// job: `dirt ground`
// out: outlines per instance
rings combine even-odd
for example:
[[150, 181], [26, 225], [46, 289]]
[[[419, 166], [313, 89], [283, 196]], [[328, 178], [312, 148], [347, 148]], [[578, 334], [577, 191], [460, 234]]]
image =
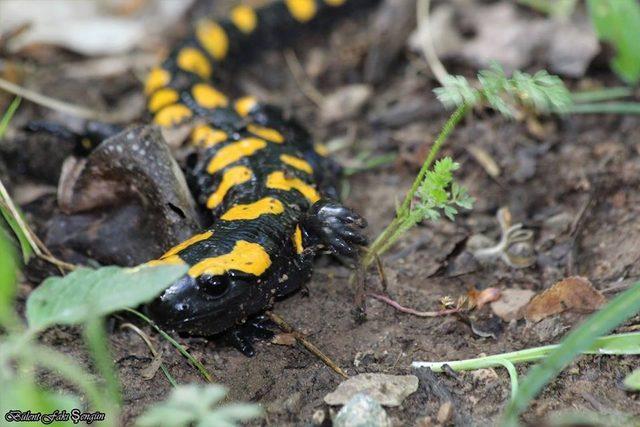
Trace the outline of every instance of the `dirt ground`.
[[[583, 115], [541, 119], [540, 125], [508, 120], [486, 111], [470, 114], [455, 131], [443, 152], [462, 164], [456, 176], [476, 200], [474, 209], [459, 216], [454, 223], [443, 221], [418, 226], [383, 258], [390, 296], [404, 305], [421, 310], [437, 310], [441, 297], [465, 295], [470, 288], [488, 288], [544, 290], [566, 276], [583, 275], [610, 298], [639, 276], [640, 238], [640, 120], [637, 116]], [[560, 315], [532, 325], [522, 320], [505, 323], [494, 317], [488, 306], [470, 313], [470, 324], [455, 317], [421, 318], [402, 313], [376, 300], [367, 299], [366, 321], [358, 324], [352, 315], [354, 292], [348, 283], [349, 271], [335, 263], [320, 259], [307, 289], [275, 304], [274, 311], [303, 333], [350, 375], [365, 372], [409, 374], [411, 361], [454, 360], [554, 343], [582, 318], [578, 315]], [[437, 84], [420, 56], [403, 51], [385, 72], [383, 83], [370, 86], [374, 91], [366, 108], [350, 118], [326, 125], [320, 118], [321, 110], [301, 91], [282, 53], [270, 52], [239, 72], [239, 86], [256, 90], [300, 117], [318, 139], [346, 145], [334, 157], [351, 166], [360, 152], [399, 153], [395, 162], [349, 176], [346, 202], [369, 220], [368, 236], [375, 237], [393, 217], [395, 206], [410, 184], [423, 157], [448, 115], [431, 91]], [[267, 413], [261, 425], [309, 425], [314, 413], [327, 410], [322, 398], [342, 381], [340, 377], [302, 347], [258, 342], [256, 356], [251, 359], [215, 341], [184, 337], [180, 340], [213, 374], [217, 381], [230, 387], [230, 398], [261, 403]], [[640, 361], [638, 357], [588, 356], [573, 364], [546, 388], [525, 414], [523, 419], [535, 425], [543, 416], [560, 409], [592, 410], [604, 413], [626, 412], [640, 415], [639, 395], [623, 391], [622, 380]], [[509, 377], [503, 369], [495, 369], [496, 375], [467, 373], [422, 375], [420, 388], [399, 407], [387, 410], [397, 425], [413, 425], [425, 416], [435, 420], [440, 405], [449, 399], [453, 404], [452, 425], [491, 425], [510, 396]], [[318, 68], [322, 71], [310, 81], [323, 95], [362, 81], [362, 60], [372, 43], [369, 37], [376, 16], [364, 15], [341, 23], [329, 34], [310, 34], [293, 48], [306, 71]], [[128, 424], [150, 404], [165, 398], [172, 388], [161, 373], [146, 381], [141, 374], [153, 359], [139, 336], [117, 326], [109, 337], [124, 389], [123, 423]], [[481, 233], [497, 241], [500, 232], [495, 215], [499, 207], [508, 207], [515, 220], [535, 232], [536, 262], [530, 268], [512, 269], [500, 261], [484, 267], [470, 260], [464, 246], [470, 237]], [[48, 76], [46, 94], [84, 103], [96, 97], [102, 105], [119, 105], [121, 97], [141, 90], [133, 73], [123, 73], [107, 79], [64, 79], [54, 74]], [[143, 327], [164, 355], [164, 363], [179, 383], [203, 381], [196, 370], [149, 327]], [[43, 335], [42, 342], [87, 362], [79, 332], [73, 328], [54, 328]], [[606, 68], [595, 65], [580, 79], [565, 79], [571, 87], [589, 84], [616, 85], [616, 80]], [[493, 179], [471, 153], [478, 147], [494, 158], [502, 173]], [[40, 115], [53, 116], [40, 107], [24, 106], [16, 120], [22, 122]], [[474, 74], [475, 69], [455, 61], [446, 63], [451, 73]], [[379, 276], [372, 270], [367, 277], [368, 290], [381, 292]], [[12, 174], [13, 187], [19, 189], [24, 177]], [[58, 386], [56, 377], [46, 376], [45, 383]], [[518, 373], [525, 374], [527, 367], [518, 365]], [[23, 299], [31, 287], [22, 286]]]

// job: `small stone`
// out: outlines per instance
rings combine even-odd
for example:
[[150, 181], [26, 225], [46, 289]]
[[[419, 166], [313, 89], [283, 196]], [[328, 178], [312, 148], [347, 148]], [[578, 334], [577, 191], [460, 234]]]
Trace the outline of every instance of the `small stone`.
[[418, 387], [418, 378], [413, 375], [394, 375], [375, 373], [363, 373], [350, 378], [342, 382], [335, 390], [324, 397], [324, 401], [330, 405], [339, 405], [344, 404], [358, 394], [365, 393], [384, 406], [399, 406], [405, 398], [415, 392]]
[[363, 84], [352, 84], [354, 85], [344, 86], [326, 97], [321, 107], [321, 117], [323, 121], [329, 123], [347, 119], [356, 115], [370, 98], [373, 92], [370, 86]]
[[352, 399], [347, 402], [343, 408], [339, 411], [334, 420], [333, 427], [391, 427], [391, 423], [385, 411], [380, 404], [376, 400], [365, 394], [357, 394]]
[[535, 294], [535, 292], [530, 290], [516, 289], [507, 289], [502, 292], [500, 299], [491, 303], [491, 308], [493, 313], [505, 321], [508, 322], [515, 319], [521, 319], [524, 315], [524, 308]]
[[426, 416], [416, 420], [415, 425], [415, 427], [433, 427], [433, 421], [430, 416]]
[[440, 406], [440, 407], [437, 414], [437, 420], [439, 424], [447, 424], [452, 417], [453, 413], [453, 407], [452, 402], [448, 401], [444, 403]]
[[326, 419], [327, 414], [325, 410], [321, 409], [317, 409], [312, 416], [312, 424], [315, 426], [319, 426], [323, 425]]

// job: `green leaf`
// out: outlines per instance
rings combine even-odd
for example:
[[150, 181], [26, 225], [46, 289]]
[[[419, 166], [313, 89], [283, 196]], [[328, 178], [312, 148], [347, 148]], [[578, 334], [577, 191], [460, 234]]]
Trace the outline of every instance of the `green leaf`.
[[640, 50], [638, 46], [640, 38], [640, 5], [637, 0], [588, 0], [587, 3], [593, 24], [599, 38], [612, 44], [616, 50], [616, 55], [610, 64], [612, 68], [626, 83], [635, 84], [640, 80]]
[[14, 217], [6, 206], [0, 201], [0, 213], [13, 232], [17, 238], [19, 242], [21, 248], [23, 261], [26, 263], [33, 254], [33, 249], [29, 241], [25, 235], [22, 229]]
[[[41, 388], [34, 383], [24, 378], [16, 378], [8, 380], [2, 381], [0, 387], [5, 391], [10, 390], [10, 392], [3, 393], [3, 397], [0, 401], [0, 413], [4, 420], [9, 421], [6, 417], [12, 417], [17, 416], [17, 411], [47, 414], [53, 414], [56, 410], [61, 411], [65, 410], [68, 414], [73, 408], [82, 408], [77, 397], [71, 395], [52, 392]], [[55, 426], [66, 426], [69, 422], [53, 422], [45, 424]], [[16, 425], [23, 424], [16, 421]], [[44, 422], [38, 424], [44, 424]]]
[[16, 267], [13, 249], [3, 233], [0, 233], [0, 313], [6, 313], [10, 310], [16, 290]]
[[188, 266], [141, 266], [133, 268], [125, 268], [110, 266], [95, 270], [82, 267], [64, 277], [51, 277], [32, 292], [27, 301], [26, 310], [27, 320], [30, 328], [40, 330], [56, 324], [75, 324], [84, 322], [93, 317], [106, 315], [127, 308], [132, 308], [150, 301], [186, 272]]
[[[640, 311], [640, 282], [637, 282], [628, 290], [620, 294], [568, 335], [557, 348], [551, 351], [548, 357], [530, 370], [526, 378], [522, 381], [518, 393], [508, 404], [503, 415], [503, 426], [516, 426], [518, 422], [518, 416], [529, 404], [545, 385], [555, 377], [581, 353], [591, 348], [598, 337], [610, 331]], [[636, 344], [636, 349], [640, 351], [640, 347]]]
[[256, 418], [262, 414], [262, 410], [259, 405], [240, 403], [232, 403], [222, 406], [216, 406], [224, 397], [227, 392], [225, 387], [215, 384], [202, 385], [198, 384], [189, 384], [176, 387], [167, 400], [150, 408], [136, 420], [137, 427], [165, 426], [170, 427], [195, 426], [236, 426], [240, 422]]
[[477, 90], [471, 86], [466, 78], [462, 76], [447, 75], [444, 80], [443, 87], [434, 89], [434, 92], [439, 100], [448, 108], [451, 108], [465, 104], [472, 106], [478, 103], [480, 99], [480, 96]]
[[21, 101], [21, 97], [15, 97], [3, 115], [2, 119], [0, 119], [0, 138], [2, 138], [8, 126], [19, 106]]
[[624, 379], [624, 386], [628, 389], [634, 391], [640, 391], [640, 368], [636, 369]]

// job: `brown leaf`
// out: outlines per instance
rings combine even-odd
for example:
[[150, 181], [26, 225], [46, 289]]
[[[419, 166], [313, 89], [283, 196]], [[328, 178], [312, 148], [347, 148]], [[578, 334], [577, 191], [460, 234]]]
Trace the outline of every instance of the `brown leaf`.
[[295, 346], [296, 342], [295, 334], [291, 333], [279, 333], [281, 334], [276, 334], [271, 341], [273, 344], [280, 345], [291, 346]]
[[476, 307], [479, 309], [483, 307], [486, 304], [495, 301], [499, 299], [501, 295], [501, 290], [497, 288], [492, 287], [479, 291], [474, 288], [468, 291], [467, 295], [470, 308]]
[[571, 310], [579, 312], [592, 312], [601, 306], [605, 301], [605, 297], [591, 285], [590, 281], [583, 277], [575, 276], [566, 278], [534, 297], [527, 306], [525, 310], [525, 319], [532, 322], [537, 322], [547, 317], [567, 310]]

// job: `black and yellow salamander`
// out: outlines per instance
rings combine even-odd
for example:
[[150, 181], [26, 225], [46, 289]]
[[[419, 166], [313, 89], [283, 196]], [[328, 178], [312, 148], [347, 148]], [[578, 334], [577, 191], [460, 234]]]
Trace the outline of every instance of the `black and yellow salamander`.
[[[296, 290], [310, 278], [313, 256], [321, 249], [352, 258], [357, 257], [358, 247], [367, 243], [360, 229], [366, 226], [364, 219], [337, 201], [335, 184], [340, 169], [312, 139], [309, 133], [294, 120], [286, 119], [279, 109], [248, 96], [231, 99], [214, 84], [217, 69], [235, 54], [280, 36], [273, 31], [283, 32], [331, 18], [351, 0], [284, 0], [256, 10], [244, 5], [233, 8], [228, 19], [216, 22], [206, 19], [197, 22], [191, 35], [178, 44], [166, 60], [150, 72], [145, 89], [148, 100], [148, 110], [155, 124], [164, 127], [192, 123], [193, 129], [190, 140], [196, 151], [187, 168], [187, 177], [196, 198], [211, 215], [212, 226], [170, 249], [158, 259], [151, 261], [151, 265], [184, 264], [189, 266], [188, 273], [173, 284], [147, 308], [149, 313], [164, 326], [185, 333], [205, 336], [245, 327], [246, 319], [264, 310], [277, 298]], [[240, 347], [250, 353], [250, 343], [240, 342]]]

